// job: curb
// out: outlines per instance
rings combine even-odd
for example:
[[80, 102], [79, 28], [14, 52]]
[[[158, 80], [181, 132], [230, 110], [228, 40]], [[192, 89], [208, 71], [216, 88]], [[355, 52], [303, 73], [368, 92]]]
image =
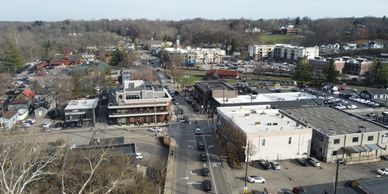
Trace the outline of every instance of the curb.
[[176, 141], [174, 138], [170, 137], [171, 139], [171, 143], [169, 148], [169, 152], [167, 164], [166, 175], [163, 194], [172, 194], [174, 189], [173, 187], [174, 183], [175, 167], [176, 148]]

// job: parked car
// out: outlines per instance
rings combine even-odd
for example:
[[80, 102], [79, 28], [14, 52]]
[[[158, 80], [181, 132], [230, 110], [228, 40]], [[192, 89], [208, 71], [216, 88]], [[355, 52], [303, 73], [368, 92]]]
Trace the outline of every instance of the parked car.
[[27, 128], [31, 126], [32, 125], [28, 122], [24, 122], [22, 126], [22, 127]]
[[381, 175], [388, 175], [388, 168], [379, 168], [381, 169], [377, 169], [377, 173]]
[[51, 124], [50, 126], [50, 122], [44, 122], [42, 126], [45, 130], [46, 129], [50, 128]]
[[161, 132], [164, 130], [162, 128], [158, 127], [152, 127], [154, 128], [150, 128], [149, 131], [154, 132]]
[[53, 123], [52, 127], [54, 128], [58, 128], [63, 127], [63, 123], [60, 121]]
[[278, 162], [274, 161], [272, 162], [270, 162], [270, 164], [273, 170], [280, 170], [281, 168]]
[[388, 160], [388, 155], [382, 155], [384, 156], [380, 156], [381, 160]]
[[197, 149], [201, 151], [201, 150], [205, 150], [205, 146], [203, 142], [198, 142], [197, 145]]
[[253, 183], [260, 183], [264, 184], [266, 181], [263, 177], [257, 176], [248, 176], [247, 179], [248, 182]]
[[137, 154], [136, 152], [136, 160], [142, 160], [143, 158], [143, 157], [142, 153], [138, 152]]
[[212, 184], [210, 180], [204, 180], [201, 184], [204, 191], [211, 191], [212, 189]]
[[205, 167], [204, 166], [201, 170], [201, 175], [204, 176], [208, 176], [210, 171], [209, 168]]
[[272, 168], [272, 167], [270, 163], [271, 162], [265, 161], [261, 161], [260, 164], [261, 165], [263, 169], [267, 170]]
[[305, 159], [301, 158], [297, 158], [296, 161], [302, 166], [307, 167], [308, 165], [308, 164]]
[[182, 117], [183, 122], [185, 123], [189, 123], [190, 122], [189, 117], [185, 115], [185, 116]]
[[320, 166], [320, 162], [316, 159], [312, 157], [308, 157], [310, 158], [307, 158], [307, 162], [311, 165], [315, 167], [319, 167]]
[[201, 153], [200, 156], [200, 161], [202, 162], [206, 162], [208, 159], [206, 153]]

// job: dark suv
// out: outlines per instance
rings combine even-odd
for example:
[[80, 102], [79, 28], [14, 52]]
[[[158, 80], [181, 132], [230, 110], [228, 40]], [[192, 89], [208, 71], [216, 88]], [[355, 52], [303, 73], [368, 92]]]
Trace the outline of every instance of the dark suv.
[[206, 162], [208, 159], [206, 153], [201, 153], [200, 156], [200, 161], [202, 162]]
[[209, 168], [205, 167], [204, 166], [201, 170], [202, 177], [203, 176], [208, 176], [210, 171], [209, 172]]
[[198, 142], [197, 145], [198, 150], [204, 150], [205, 148], [205, 146], [203, 142]]
[[204, 180], [202, 183], [203, 190], [206, 191], [211, 191], [212, 189], [212, 185], [210, 180]]

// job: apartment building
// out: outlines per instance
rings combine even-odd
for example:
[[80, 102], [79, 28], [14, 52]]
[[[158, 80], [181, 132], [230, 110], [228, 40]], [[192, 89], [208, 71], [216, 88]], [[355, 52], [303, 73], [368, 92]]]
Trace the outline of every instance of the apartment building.
[[273, 54], [274, 48], [275, 50], [275, 45], [251, 45], [248, 47], [249, 57], [250, 57], [254, 59], [255, 61], [259, 61], [264, 59], [271, 58]]

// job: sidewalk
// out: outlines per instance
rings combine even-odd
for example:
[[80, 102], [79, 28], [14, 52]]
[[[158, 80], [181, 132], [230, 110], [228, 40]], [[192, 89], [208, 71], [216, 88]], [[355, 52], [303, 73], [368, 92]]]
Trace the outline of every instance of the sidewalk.
[[166, 175], [164, 189], [164, 194], [172, 194], [174, 190], [173, 186], [174, 184], [175, 166], [176, 147], [176, 142], [174, 138], [170, 137], [171, 139], [171, 143], [170, 145], [168, 158], [167, 163]]

